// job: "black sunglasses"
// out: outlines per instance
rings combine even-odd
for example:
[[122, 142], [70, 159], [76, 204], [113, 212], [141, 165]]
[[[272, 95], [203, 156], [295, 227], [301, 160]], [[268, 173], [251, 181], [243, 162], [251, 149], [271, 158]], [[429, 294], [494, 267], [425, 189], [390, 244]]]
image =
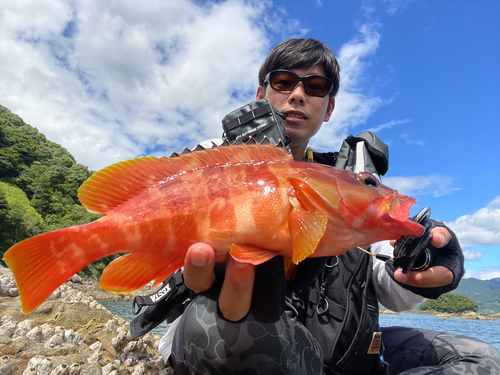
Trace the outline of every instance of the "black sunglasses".
[[333, 88], [333, 81], [327, 77], [320, 75], [309, 75], [302, 78], [293, 72], [288, 70], [275, 70], [268, 73], [265, 78], [264, 84], [269, 83], [272, 88], [278, 91], [287, 92], [291, 91], [296, 87], [299, 82], [303, 82], [304, 86], [305, 92], [311, 96], [324, 97], [330, 93]]

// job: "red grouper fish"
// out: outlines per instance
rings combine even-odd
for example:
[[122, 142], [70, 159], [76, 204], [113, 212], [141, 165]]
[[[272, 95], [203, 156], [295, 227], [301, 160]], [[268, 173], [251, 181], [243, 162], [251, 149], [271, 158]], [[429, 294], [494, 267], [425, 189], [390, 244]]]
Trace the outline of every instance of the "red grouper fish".
[[409, 210], [416, 200], [377, 183], [373, 176], [365, 172], [359, 174], [323, 165], [294, 161], [284, 148], [254, 143], [234, 145], [227, 144], [209, 149], [198, 146], [195, 150], [173, 155], [169, 158], [143, 157], [117, 163], [94, 174], [79, 189], [78, 196], [83, 206], [90, 211], [105, 216], [88, 224], [70, 227], [32, 237], [13, 246], [3, 256], [17, 281], [24, 313], [28, 314], [37, 308], [65, 281], [84, 267], [100, 258], [121, 252], [129, 252], [111, 262], [101, 275], [100, 288], [115, 293], [130, 293], [140, 289], [154, 279], [156, 286], [181, 267], [189, 246], [197, 242], [204, 242], [215, 248], [218, 260], [229, 253], [236, 260], [258, 265], [281, 253], [288, 271], [307, 257], [320, 257], [340, 254], [353, 247], [367, 245], [383, 239], [396, 239], [404, 235], [415, 237], [423, 233], [424, 227], [409, 220]]

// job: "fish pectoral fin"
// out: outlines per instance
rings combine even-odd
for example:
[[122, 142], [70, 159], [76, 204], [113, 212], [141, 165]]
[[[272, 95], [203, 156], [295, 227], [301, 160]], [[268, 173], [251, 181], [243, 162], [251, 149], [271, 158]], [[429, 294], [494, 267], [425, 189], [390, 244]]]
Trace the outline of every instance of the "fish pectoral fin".
[[292, 260], [294, 264], [297, 264], [309, 256], [314, 253], [326, 230], [328, 221], [328, 216], [326, 212], [317, 210], [315, 211], [309, 211], [301, 209], [297, 209], [290, 215], [289, 222], [289, 227], [292, 237], [292, 246], [293, 250], [292, 255]]
[[294, 189], [298, 200], [302, 205], [305, 209], [312, 210], [322, 208], [330, 207], [331, 203], [326, 199], [308, 183], [307, 178], [305, 178], [305, 172], [300, 173], [296, 173], [288, 175], [287, 179]]
[[278, 254], [277, 252], [249, 245], [245, 245], [231, 244], [229, 253], [232, 258], [239, 262], [244, 263], [250, 263], [254, 265], [258, 265], [263, 263], [271, 259]]

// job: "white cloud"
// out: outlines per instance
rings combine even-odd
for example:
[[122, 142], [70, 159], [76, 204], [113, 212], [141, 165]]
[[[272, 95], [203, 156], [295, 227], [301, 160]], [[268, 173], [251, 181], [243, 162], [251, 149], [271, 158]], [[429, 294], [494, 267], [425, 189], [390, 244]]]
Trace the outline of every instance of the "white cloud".
[[448, 222], [446, 223], [456, 234], [459, 239], [462, 246], [496, 246], [500, 245], [500, 196], [498, 196], [485, 207], [480, 209], [471, 215], [464, 215], [452, 222]]
[[450, 194], [459, 189], [452, 187], [453, 179], [452, 177], [437, 175], [429, 175], [427, 176], [395, 177], [387, 177], [383, 178], [383, 184], [396, 190], [403, 194], [414, 196], [433, 195], [431, 196], [438, 197]]
[[408, 133], [405, 133], [401, 135], [401, 138], [408, 144], [420, 146], [425, 146], [425, 141], [414, 139], [412, 135]]
[[411, 121], [410, 119], [404, 119], [402, 120], [392, 120], [386, 123], [367, 129], [367, 131], [369, 131], [375, 133], [375, 134], [385, 129], [389, 129], [393, 127], [398, 125], [407, 123]]
[[338, 59], [341, 70], [341, 80], [340, 89], [336, 99], [336, 105], [331, 120], [321, 128], [316, 137], [311, 140], [311, 144], [316, 148], [326, 150], [337, 149], [354, 126], [365, 124], [367, 119], [384, 103], [383, 99], [375, 95], [367, 94], [361, 88], [361, 84], [370, 65], [368, 57], [374, 54], [379, 46], [380, 36], [378, 29], [381, 25], [377, 23], [365, 23], [358, 25], [358, 33], [348, 42], [342, 46], [338, 53]]
[[495, 278], [499, 278], [500, 276], [500, 266], [489, 266], [479, 271], [466, 271], [464, 278], [476, 278], [482, 280], [489, 280]]
[[[220, 121], [225, 114], [255, 98], [258, 70], [274, 41], [292, 37], [303, 37], [307, 33], [298, 20], [287, 16], [285, 8], [275, 7], [270, 1], [232, 0], [217, 2], [201, 2], [193, 0], [149, 1], [147, 7], [131, 0], [118, 2], [43, 0], [4, 3], [0, 18], [0, 103], [55, 142], [67, 148], [79, 162], [95, 170], [118, 161], [146, 154], [163, 155], [192, 146], [198, 141], [221, 136]], [[361, 84], [370, 65], [369, 58], [378, 48], [380, 37], [377, 23], [358, 24], [359, 33], [341, 48], [338, 55], [342, 71], [341, 88], [333, 118], [321, 131], [322, 135], [315, 138], [316, 146], [332, 149], [338, 147], [351, 128], [364, 123], [384, 101], [380, 98], [363, 92]]]
[[162, 154], [191, 145], [199, 140], [220, 136], [220, 119], [228, 112], [255, 97], [257, 71], [267, 52], [268, 44], [265, 27], [260, 20], [269, 3], [233, 0], [203, 5], [194, 1], [149, 1], [147, 7], [133, 1], [112, 2], [90, 1], [67, 2], [54, 0], [33, 1], [3, 3], [0, 25], [0, 89], [1, 103], [54, 141], [66, 147], [80, 162], [96, 170], [114, 162], [144, 154]]
[[416, 0], [383, 0], [385, 1], [383, 2], [388, 4], [387, 11], [390, 15], [392, 15], [396, 13], [405, 11], [409, 6], [412, 3], [418, 1]]
[[472, 250], [470, 249], [463, 249], [463, 253], [464, 255], [465, 261], [477, 261], [481, 259], [484, 256], [484, 252]]

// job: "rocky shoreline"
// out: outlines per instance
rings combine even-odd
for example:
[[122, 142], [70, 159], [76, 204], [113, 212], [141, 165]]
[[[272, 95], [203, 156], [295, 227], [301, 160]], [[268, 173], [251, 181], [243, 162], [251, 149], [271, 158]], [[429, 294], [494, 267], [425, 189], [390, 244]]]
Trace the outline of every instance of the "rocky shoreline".
[[[149, 333], [138, 339], [132, 339], [130, 332], [130, 324], [120, 317], [113, 314], [97, 301], [108, 301], [113, 302], [132, 301], [135, 295], [151, 294], [154, 290], [148, 286], [138, 293], [129, 295], [117, 295], [103, 291], [94, 283], [84, 281], [76, 275], [56, 290], [50, 298], [31, 314], [23, 316], [17, 286], [10, 270], [0, 266], [0, 375], [77, 375], [81, 374], [102, 375], [157, 375], [174, 375], [173, 369], [165, 364], [158, 351], [160, 335]], [[474, 314], [457, 315], [434, 312], [409, 311], [404, 313], [435, 315], [437, 318], [448, 319], [459, 317], [463, 319], [492, 320], [500, 319], [500, 314], [485, 316]], [[381, 314], [400, 314], [382, 308]]]
[[437, 318], [444, 319], [452, 319], [459, 318], [473, 320], [478, 320], [491, 321], [500, 320], [500, 314], [495, 314], [486, 316], [475, 313], [454, 314], [448, 313], [443, 313], [435, 311], [418, 311], [420, 310], [405, 311], [400, 313], [385, 309], [380, 309], [380, 314], [388, 314], [392, 315], [407, 314], [430, 315], [433, 315]]
[[[130, 324], [120, 317], [114, 315], [97, 301], [132, 301], [135, 295], [126, 296], [116, 295], [102, 291], [95, 284], [83, 282], [79, 277], [75, 277], [58, 288], [48, 300], [30, 315], [22, 315], [18, 291], [10, 270], [0, 267], [0, 375], [77, 375], [81, 374], [104, 375], [134, 375], [153, 374], [168, 375], [174, 373], [172, 368], [165, 365], [157, 349], [161, 336], [149, 333], [138, 339], [132, 339], [130, 332]], [[138, 294], [147, 294], [152, 292], [149, 287]]]

